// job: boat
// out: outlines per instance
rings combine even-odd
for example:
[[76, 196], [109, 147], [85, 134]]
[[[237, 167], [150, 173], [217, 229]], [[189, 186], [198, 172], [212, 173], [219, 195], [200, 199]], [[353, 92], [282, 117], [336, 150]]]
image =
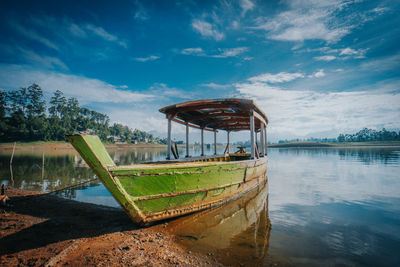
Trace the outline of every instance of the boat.
[[[165, 114], [168, 121], [167, 155], [166, 160], [125, 166], [117, 166], [114, 162], [97, 136], [88, 134], [74, 134], [65, 136], [129, 216], [135, 223], [144, 224], [192, 213], [220, 205], [237, 198], [266, 182], [267, 162], [267, 130], [268, 118], [260, 108], [250, 99], [229, 98], [227, 99], [206, 99], [186, 102], [163, 107], [159, 111]], [[186, 126], [186, 157], [179, 158], [178, 151], [172, 141], [172, 121]], [[231, 153], [229, 137], [232, 131], [250, 130], [250, 153], [241, 147], [238, 151]], [[201, 155], [196, 157], [189, 155], [189, 128], [201, 129]], [[205, 155], [204, 131], [211, 131], [214, 135], [214, 150], [212, 155]], [[223, 154], [217, 154], [217, 134], [221, 131], [227, 131], [227, 145]], [[260, 137], [258, 143], [257, 132]]]
[[170, 222], [167, 227], [161, 226], [165, 230], [173, 234], [178, 242], [190, 251], [194, 251], [213, 254], [224, 266], [262, 266], [262, 261], [269, 249], [269, 242], [271, 227], [271, 223], [268, 214], [268, 185], [266, 181], [257, 188], [239, 198], [221, 206], [202, 212], [197, 213], [191, 216], [185, 216]]

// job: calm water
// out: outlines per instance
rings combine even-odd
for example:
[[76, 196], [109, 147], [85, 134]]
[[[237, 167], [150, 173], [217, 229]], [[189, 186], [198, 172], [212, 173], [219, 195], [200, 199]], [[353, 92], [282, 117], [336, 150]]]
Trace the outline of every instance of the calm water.
[[[244, 197], [219, 208], [170, 221], [166, 230], [176, 234], [178, 241], [190, 250], [211, 253], [223, 263], [266, 266], [273, 265], [318, 266], [400, 266], [400, 148], [292, 149], [276, 149], [269, 149], [268, 185], [261, 187]], [[80, 159], [73, 153], [45, 151], [43, 165], [43, 152], [16, 152], [13, 167], [14, 185], [21, 188], [46, 191], [52, 191], [87, 181], [92, 181], [81, 186], [59, 191], [58, 194], [64, 197], [111, 206], [118, 206], [109, 194]], [[133, 151], [111, 151], [112, 156], [119, 164], [129, 164], [166, 158], [164, 149], [137, 149]], [[0, 151], [0, 183], [11, 183], [9, 165], [10, 151]]]

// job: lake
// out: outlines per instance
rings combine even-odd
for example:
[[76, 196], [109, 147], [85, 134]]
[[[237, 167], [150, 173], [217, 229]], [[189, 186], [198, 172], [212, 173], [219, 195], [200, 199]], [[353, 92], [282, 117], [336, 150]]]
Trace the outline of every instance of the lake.
[[[209, 253], [225, 264], [253, 266], [287, 265], [302, 266], [400, 266], [400, 169], [400, 147], [352, 147], [350, 148], [315, 148], [311, 149], [281, 148], [269, 148], [268, 184], [260, 187], [241, 198], [220, 207], [169, 221], [165, 230], [174, 234], [181, 245], [186, 246], [189, 250]], [[62, 197], [115, 207], [119, 206], [78, 156], [72, 151], [16, 151], [13, 162], [13, 181], [10, 181], [10, 170], [9, 163], [11, 151], [0, 151], [0, 182], [24, 189], [52, 192]], [[166, 155], [164, 148], [159, 149], [138, 149], [109, 151], [112, 157], [118, 164], [126, 164], [163, 159]], [[191, 153], [198, 154], [197, 150]]]

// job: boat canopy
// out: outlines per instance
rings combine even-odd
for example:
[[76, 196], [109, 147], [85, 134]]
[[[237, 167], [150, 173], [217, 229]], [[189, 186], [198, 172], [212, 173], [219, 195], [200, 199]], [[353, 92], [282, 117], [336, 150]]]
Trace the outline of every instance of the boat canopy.
[[214, 132], [220, 130], [232, 131], [249, 130], [251, 129], [250, 116], [254, 116], [254, 129], [257, 133], [268, 124], [268, 118], [260, 108], [250, 99], [229, 98], [227, 99], [207, 99], [185, 102], [164, 107], [159, 110], [161, 112], [166, 114], [167, 118], [174, 121], [191, 127], [198, 128]]

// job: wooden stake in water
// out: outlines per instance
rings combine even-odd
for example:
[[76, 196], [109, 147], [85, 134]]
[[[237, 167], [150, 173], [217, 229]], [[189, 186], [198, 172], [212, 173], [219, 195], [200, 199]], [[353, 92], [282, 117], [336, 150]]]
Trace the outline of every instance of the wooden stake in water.
[[42, 154], [42, 181], [44, 178], [44, 164], [45, 160], [44, 151]]
[[13, 172], [12, 167], [12, 163], [15, 150], [16, 144], [16, 142], [14, 142], [14, 144], [12, 154], [10, 160], [10, 175], [11, 185], [14, 186]]

